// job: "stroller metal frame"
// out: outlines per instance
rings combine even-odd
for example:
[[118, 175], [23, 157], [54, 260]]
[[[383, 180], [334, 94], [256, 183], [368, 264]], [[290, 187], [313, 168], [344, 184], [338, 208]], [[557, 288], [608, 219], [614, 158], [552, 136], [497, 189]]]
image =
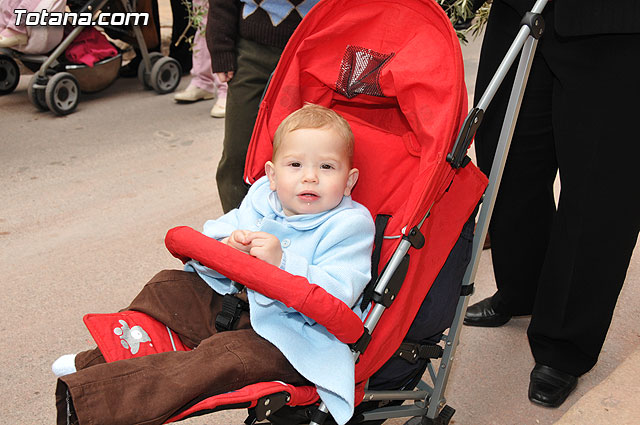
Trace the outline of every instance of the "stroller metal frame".
[[[414, 416], [421, 421], [411, 420], [406, 424], [448, 424], [455, 410], [447, 405], [444, 394], [455, 356], [463, 320], [471, 294], [490, 220], [527, 82], [538, 41], [544, 30], [544, 21], [540, 15], [549, 0], [538, 0], [522, 21], [520, 30], [479, 102], [467, 115], [453, 149], [448, 158], [454, 167], [464, 166], [464, 158], [477, 129], [481, 122], [482, 116], [518, 55], [522, 52], [500, 135], [496, 156], [492, 164], [488, 185], [484, 195], [478, 218], [472, 246], [472, 256], [463, 279], [461, 296], [458, 302], [453, 322], [448, 333], [443, 334], [442, 339], [445, 343], [444, 352], [437, 372], [430, 361], [427, 366], [432, 382], [432, 386], [423, 380], [418, 385], [418, 390], [408, 391], [365, 391], [364, 401], [373, 401], [414, 400], [414, 405], [408, 405], [378, 408], [362, 414], [362, 421]], [[380, 277], [375, 288], [376, 293], [382, 296], [389, 281], [412, 244], [405, 236], [389, 262], [388, 266]], [[365, 328], [372, 332], [385, 309], [384, 305], [376, 304], [365, 323]], [[327, 412], [326, 406], [321, 402], [320, 411]], [[429, 214], [428, 212], [418, 227], [419, 229]], [[321, 423], [312, 421], [309, 425], [321, 425]], [[354, 356], [358, 357], [359, 353], [355, 351]]]

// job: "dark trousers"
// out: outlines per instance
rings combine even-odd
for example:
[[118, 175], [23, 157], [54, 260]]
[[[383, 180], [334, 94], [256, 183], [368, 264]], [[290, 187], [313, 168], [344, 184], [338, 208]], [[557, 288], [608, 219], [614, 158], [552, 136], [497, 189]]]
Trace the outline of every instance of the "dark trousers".
[[[640, 155], [640, 145], [637, 141], [637, 113], [631, 105], [640, 94], [640, 85], [638, 77], [640, 34], [561, 37], [554, 30], [554, 3], [550, 3], [544, 13], [547, 30], [539, 43], [516, 128], [490, 226], [493, 264], [498, 291], [493, 299], [495, 310], [513, 315], [532, 314], [527, 336], [536, 362], [579, 376], [594, 366], [604, 342], [640, 229], [639, 173], [633, 164]], [[515, 36], [521, 18], [515, 10], [501, 1], [494, 1], [485, 35], [478, 73], [475, 100], [479, 99]], [[489, 174], [517, 62], [489, 107], [476, 137], [476, 151], [481, 170]], [[559, 169], [561, 183], [560, 198], [556, 209], [553, 193], [553, 181]]]
[[162, 424], [183, 407], [198, 398], [219, 394], [260, 382], [277, 380], [296, 385], [309, 384], [290, 364], [277, 348], [254, 332], [250, 325], [248, 313], [243, 313], [234, 330], [218, 333], [215, 328], [215, 318], [222, 306], [222, 297], [213, 291], [197, 274], [180, 271], [164, 271], [157, 274], [143, 289], [127, 309], [145, 312], [168, 326], [178, 334], [184, 344], [195, 349], [191, 351], [166, 352], [106, 364], [99, 349], [79, 353], [75, 359], [78, 372], [59, 378], [56, 393], [58, 424], [67, 424], [67, 395], [70, 396], [80, 424]]
[[258, 43], [240, 38], [236, 43], [237, 59], [237, 70], [233, 78], [228, 84], [228, 89], [225, 120], [225, 129], [222, 154], [216, 173], [217, 186], [223, 209], [225, 213], [239, 206], [248, 190], [247, 186], [244, 182], [244, 172], [245, 160], [249, 144], [257, 116], [262, 96], [270, 76], [275, 69], [283, 49], [262, 45]]
[[184, 5], [183, 0], [170, 0], [173, 21], [172, 25], [171, 42], [169, 48], [169, 56], [175, 59], [180, 63], [183, 73], [187, 74], [192, 67], [192, 53], [189, 42], [186, 40], [190, 37], [194, 36], [196, 30], [193, 26], [187, 30], [184, 37], [176, 47], [176, 43], [187, 27], [189, 23], [189, 12], [188, 8], [192, 8], [191, 1], [188, 1], [188, 6]]

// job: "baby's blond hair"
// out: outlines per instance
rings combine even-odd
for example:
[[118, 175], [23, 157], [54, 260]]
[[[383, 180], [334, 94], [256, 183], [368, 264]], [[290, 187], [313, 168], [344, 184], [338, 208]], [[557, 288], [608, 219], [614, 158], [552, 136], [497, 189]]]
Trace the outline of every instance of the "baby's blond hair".
[[299, 129], [317, 129], [326, 128], [334, 130], [338, 135], [346, 144], [345, 146], [350, 164], [352, 161], [354, 146], [354, 137], [350, 126], [346, 120], [340, 115], [332, 110], [322, 106], [310, 103], [306, 103], [303, 107], [295, 111], [289, 115], [281, 122], [276, 131], [274, 136], [272, 157], [275, 158], [278, 149], [285, 135]]

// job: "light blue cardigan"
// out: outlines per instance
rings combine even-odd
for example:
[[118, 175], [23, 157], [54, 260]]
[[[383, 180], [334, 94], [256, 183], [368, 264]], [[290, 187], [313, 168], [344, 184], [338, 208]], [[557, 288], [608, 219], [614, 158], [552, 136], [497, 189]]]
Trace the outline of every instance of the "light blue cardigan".
[[[263, 177], [252, 186], [240, 207], [215, 220], [205, 222], [203, 234], [219, 240], [230, 235], [233, 230], [263, 231], [275, 235], [280, 240], [283, 252], [281, 268], [292, 274], [306, 277], [309, 282], [319, 285], [349, 306], [362, 318], [366, 315], [360, 309], [358, 300], [370, 278], [371, 257], [374, 235], [374, 223], [368, 210], [347, 196], [332, 210], [316, 214], [285, 216], [276, 193], [270, 190], [268, 179]], [[319, 395], [337, 422], [342, 425], [352, 417], [354, 408], [354, 359], [349, 347], [330, 334], [325, 327], [281, 303], [248, 289], [251, 324], [257, 333], [275, 345], [285, 356], [299, 373], [316, 385]], [[193, 260], [186, 264], [185, 270], [197, 272], [219, 294], [236, 292], [229, 279]]]

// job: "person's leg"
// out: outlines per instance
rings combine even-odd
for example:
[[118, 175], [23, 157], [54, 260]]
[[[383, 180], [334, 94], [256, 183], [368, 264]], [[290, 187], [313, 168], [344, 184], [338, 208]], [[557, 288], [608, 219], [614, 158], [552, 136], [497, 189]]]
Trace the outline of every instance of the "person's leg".
[[233, 78], [228, 84], [228, 90], [225, 121], [225, 130], [222, 156], [218, 166], [216, 177], [218, 189], [224, 212], [228, 212], [232, 209], [238, 207], [248, 190], [243, 180], [245, 159], [259, 108], [260, 99], [265, 89], [268, 79], [278, 63], [282, 50], [277, 48], [266, 46], [240, 38], [237, 43], [237, 56], [238, 68]]
[[183, 407], [196, 398], [216, 395], [260, 382], [277, 380], [297, 385], [307, 384], [275, 346], [257, 335], [251, 328], [219, 333], [207, 338], [194, 351], [162, 353], [94, 366], [60, 378], [58, 382], [57, 398], [61, 404], [59, 410], [60, 416], [64, 417], [67, 394], [71, 397], [73, 407], [80, 423], [104, 424], [109, 423], [132, 423], [160, 424], [178, 412]]
[[[164, 270], [151, 279], [125, 310], [133, 310], [145, 313], [164, 324], [177, 333], [184, 344], [193, 349], [203, 340], [217, 332], [215, 325], [216, 316], [222, 309], [222, 296], [213, 291], [209, 285], [201, 279], [197, 273], [174, 270]], [[250, 327], [248, 313], [243, 312], [234, 329], [245, 329]]]
[[[215, 355], [216, 348], [203, 349], [204, 341], [216, 334], [215, 317], [222, 308], [222, 297], [217, 294], [195, 273], [173, 270], [165, 270], [153, 277], [125, 310], [134, 310], [146, 313], [165, 324], [177, 333], [184, 344], [194, 349], [199, 354], [185, 357], [185, 352], [173, 352], [157, 354], [105, 364], [104, 358], [98, 348], [80, 353], [75, 357], [77, 372], [60, 377], [56, 394], [59, 423], [66, 423], [67, 411], [73, 409], [82, 422], [94, 416], [110, 423], [117, 422], [122, 419], [122, 423], [135, 423], [147, 413], [135, 412], [135, 405], [144, 399], [149, 411], [147, 417], [154, 422], [162, 409], [166, 409], [167, 415], [183, 405], [178, 403], [171, 409], [167, 407], [167, 398], [171, 398], [171, 390], [165, 394], [162, 390], [147, 403], [144, 388], [155, 388], [167, 379], [172, 383], [185, 371], [173, 373], [173, 362], [189, 364], [206, 364], [205, 359]], [[249, 313], [243, 312], [234, 328], [238, 330], [250, 329]], [[119, 407], [118, 412], [108, 409], [112, 400]], [[186, 394], [180, 401], [184, 404], [190, 400]], [[194, 373], [207, 368], [194, 366]], [[185, 383], [196, 379], [185, 375]], [[162, 415], [162, 423], [169, 416]], [[215, 373], [211, 379], [215, 385]], [[168, 388], [176, 388], [169, 384]], [[235, 353], [232, 358], [237, 359]]]
[[[28, 42], [28, 35], [27, 28], [23, 21], [20, 25], [16, 25], [16, 16], [13, 11], [16, 9], [25, 9], [28, 11], [34, 11], [39, 3], [39, 0], [3, 0], [0, 10], [0, 47], [16, 47], [24, 45]], [[22, 20], [27, 19], [23, 16]]]
[[[164, 270], [155, 275], [143, 288], [128, 307], [123, 310], [134, 310], [144, 312], [167, 326], [177, 333], [184, 344], [193, 349], [200, 341], [217, 332], [215, 328], [215, 317], [222, 308], [222, 297], [217, 294], [195, 273], [191, 273], [178, 270]], [[52, 369], [55, 375], [59, 377], [98, 364], [105, 363], [105, 358], [98, 347], [72, 355], [64, 355], [54, 362]], [[250, 322], [247, 313], [243, 313], [233, 329], [245, 329], [250, 327]]]
[[228, 87], [226, 82], [222, 82], [216, 73], [213, 76], [216, 88], [216, 101], [211, 110], [210, 113], [211, 116], [217, 118], [224, 118], [226, 115], [226, 109], [227, 93]]
[[[554, 212], [553, 182], [556, 174], [555, 152], [551, 124], [551, 102], [552, 76], [544, 59], [538, 54], [533, 64], [498, 194], [489, 229], [491, 238], [493, 267], [498, 290], [491, 300], [495, 310], [506, 315], [519, 315], [531, 313], [536, 293], [538, 279], [544, 258]], [[494, 2], [483, 43], [475, 97], [478, 102], [519, 28], [520, 17], [516, 11], [502, 2]], [[487, 110], [475, 139], [476, 152], [480, 168], [488, 175], [493, 161], [517, 65], [517, 60]]]
[[211, 65], [211, 59], [204, 35], [204, 28], [206, 28], [207, 18], [208, 0], [193, 0], [193, 5], [194, 9], [203, 9], [204, 13], [201, 25], [202, 30], [196, 30], [194, 37], [194, 42], [192, 48], [192, 61], [193, 65], [191, 69], [192, 80], [189, 84], [211, 93], [215, 92], [215, 83]]
[[[640, 156], [640, 145], [636, 141], [636, 115], [627, 98], [630, 93], [640, 93], [640, 87], [635, 70], [640, 66], [637, 48], [640, 43], [640, 35], [607, 35], [576, 38], [550, 39], [554, 44], [545, 50], [558, 81], [554, 89], [553, 105], [554, 125], [561, 181], [560, 199], [528, 334], [531, 347], [536, 362], [576, 376], [584, 374], [595, 365], [604, 342], [640, 229], [640, 203], [636, 194], [640, 179], [632, 162]], [[553, 22], [546, 25], [553, 28]]]
[[189, 8], [192, 8], [190, 0], [189, 5], [185, 5], [182, 0], [170, 0], [173, 21], [172, 26], [171, 42], [169, 48], [169, 56], [175, 59], [180, 63], [183, 73], [188, 73], [192, 67], [192, 54], [189, 43], [185, 40], [195, 34], [195, 29], [192, 27], [187, 30], [184, 38], [176, 45], [180, 37], [184, 32], [188, 25]]
[[3, 0], [0, 9], [0, 35], [4, 36], [8, 36], [16, 34], [20, 34], [27, 35], [27, 29], [25, 22], [26, 17], [23, 14], [21, 25], [16, 25], [16, 15], [14, 12], [15, 9], [25, 9], [29, 12], [35, 11], [41, 0]]

